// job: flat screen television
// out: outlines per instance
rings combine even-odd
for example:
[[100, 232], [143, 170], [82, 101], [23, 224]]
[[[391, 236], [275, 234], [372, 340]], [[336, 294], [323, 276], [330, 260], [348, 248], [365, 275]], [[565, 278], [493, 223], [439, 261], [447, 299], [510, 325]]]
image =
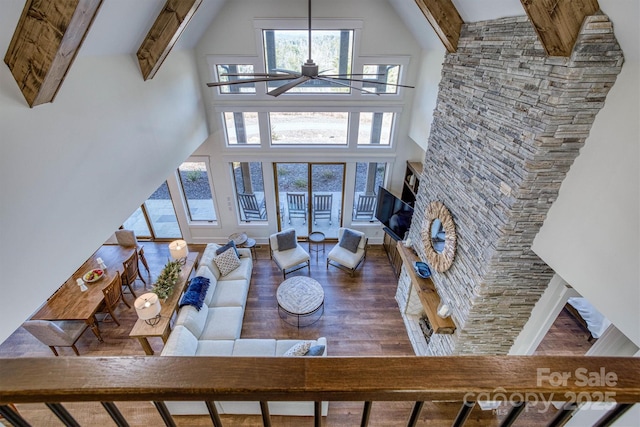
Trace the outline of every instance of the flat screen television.
[[383, 187], [379, 186], [377, 196], [377, 204], [375, 218], [385, 226], [385, 230], [396, 240], [403, 240], [410, 226], [414, 210], [411, 206], [395, 196]]

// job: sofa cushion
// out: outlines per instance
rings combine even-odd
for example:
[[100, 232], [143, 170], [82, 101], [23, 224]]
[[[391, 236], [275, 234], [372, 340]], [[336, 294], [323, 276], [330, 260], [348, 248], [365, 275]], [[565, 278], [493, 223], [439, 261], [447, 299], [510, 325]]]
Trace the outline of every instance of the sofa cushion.
[[[290, 339], [282, 339], [277, 341], [276, 348], [276, 356], [283, 356], [285, 352], [298, 343], [302, 340]], [[325, 350], [324, 354], [326, 354], [326, 338], [321, 337], [316, 340], [309, 340], [312, 346], [317, 345], [325, 345]]]
[[209, 279], [209, 287], [203, 301], [204, 305], [210, 306], [217, 284], [217, 280], [215, 276], [207, 266], [201, 265], [198, 269], [196, 273], [197, 277], [198, 276], [204, 277]]
[[220, 271], [222, 277], [227, 275], [234, 270], [240, 266], [240, 259], [236, 254], [235, 250], [230, 248], [215, 257], [214, 261]]
[[356, 253], [363, 236], [362, 233], [349, 229], [345, 228], [343, 232], [339, 242], [339, 246], [344, 248], [353, 253]]
[[163, 348], [161, 355], [166, 356], [194, 356], [198, 347], [198, 339], [185, 327], [181, 325], [177, 325], [173, 330]]
[[301, 341], [290, 348], [282, 355], [286, 357], [289, 356], [304, 356], [308, 351], [312, 344], [312, 342], [310, 341]]
[[240, 266], [225, 276], [221, 277], [222, 281], [231, 280], [239, 280], [244, 279], [242, 280], [250, 281], [252, 273], [253, 267], [253, 263], [251, 258], [242, 258], [240, 261]]
[[214, 307], [208, 309], [208, 315], [205, 326], [199, 338], [201, 340], [217, 340], [221, 339], [228, 340], [238, 339], [241, 333], [244, 310], [242, 307]]
[[225, 280], [221, 281], [217, 284], [216, 289], [211, 301], [210, 307], [244, 307], [246, 302], [249, 288], [249, 284], [246, 280], [243, 279], [239, 280]]
[[196, 356], [231, 356], [232, 354], [235, 341], [233, 340], [200, 340], [197, 347]]
[[274, 356], [276, 348], [276, 339], [236, 339], [232, 355], [235, 356]]
[[187, 328], [195, 337], [199, 339], [206, 324], [209, 314], [209, 310], [206, 306], [199, 310], [195, 307], [190, 305], [186, 305], [179, 310], [177, 318], [175, 322], [176, 325], [181, 325]]

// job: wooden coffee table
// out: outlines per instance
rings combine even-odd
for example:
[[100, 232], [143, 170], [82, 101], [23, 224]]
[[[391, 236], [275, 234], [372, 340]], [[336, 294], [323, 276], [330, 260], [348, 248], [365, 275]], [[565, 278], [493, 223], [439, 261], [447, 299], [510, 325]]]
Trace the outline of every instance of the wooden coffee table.
[[197, 260], [199, 253], [188, 253], [185, 265], [181, 269], [180, 277], [171, 294], [166, 301], [161, 303], [160, 321], [153, 326], [146, 323], [144, 320], [138, 319], [129, 334], [130, 338], [137, 338], [141, 345], [147, 355], [153, 355], [154, 352], [148, 340], [149, 337], [161, 337], [165, 344], [171, 331], [171, 319], [178, 306], [180, 300], [188, 282]]
[[[297, 321], [295, 325], [300, 329], [300, 318], [311, 316], [321, 310], [323, 310], [318, 318], [305, 326], [311, 325], [321, 318], [324, 308], [324, 292], [322, 287], [319, 282], [309, 277], [301, 276], [295, 276], [287, 279], [279, 285], [276, 294], [278, 305], [279, 314], [282, 319], [286, 321], [286, 315], [291, 315], [296, 317]], [[285, 314], [284, 318], [282, 315], [283, 311]]]

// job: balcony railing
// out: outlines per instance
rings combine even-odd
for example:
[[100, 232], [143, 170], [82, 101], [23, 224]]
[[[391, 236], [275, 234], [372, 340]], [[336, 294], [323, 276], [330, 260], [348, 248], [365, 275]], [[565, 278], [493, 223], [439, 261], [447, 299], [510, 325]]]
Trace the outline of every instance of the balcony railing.
[[[372, 403], [378, 401], [413, 401], [413, 411], [407, 414], [407, 426], [415, 425], [426, 401], [458, 401], [461, 409], [449, 424], [462, 427], [477, 400], [509, 402], [510, 408], [501, 425], [512, 425], [534, 395], [538, 399], [568, 401], [548, 425], [562, 426], [580, 405], [574, 403], [609, 401], [612, 405], [604, 417], [593, 425], [609, 425], [635, 403], [640, 401], [640, 358], [562, 357], [536, 356], [463, 356], [456, 357], [84, 357], [0, 359], [0, 414], [16, 426], [29, 426], [11, 404], [44, 403], [67, 425], [79, 425], [60, 402], [100, 402], [118, 426], [127, 426], [127, 421], [114, 402], [153, 401], [167, 427], [176, 424], [165, 406], [164, 401], [261, 401], [264, 425], [270, 425], [267, 401], [316, 401], [315, 426], [324, 423], [319, 411], [321, 401], [360, 401], [363, 408], [361, 425], [367, 426]], [[213, 403], [208, 406], [214, 427], [222, 425]]]

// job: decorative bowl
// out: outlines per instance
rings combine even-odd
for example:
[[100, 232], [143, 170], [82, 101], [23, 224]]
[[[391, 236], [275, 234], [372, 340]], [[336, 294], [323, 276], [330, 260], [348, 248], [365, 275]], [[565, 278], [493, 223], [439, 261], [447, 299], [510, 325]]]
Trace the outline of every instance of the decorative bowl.
[[104, 273], [105, 272], [101, 269], [92, 269], [86, 273], [82, 276], [83, 280], [88, 283], [92, 283], [95, 282], [103, 277]]
[[425, 279], [430, 277], [431, 276], [431, 272], [429, 267], [427, 263], [421, 262], [414, 262], [414, 269], [417, 275], [422, 278]]

